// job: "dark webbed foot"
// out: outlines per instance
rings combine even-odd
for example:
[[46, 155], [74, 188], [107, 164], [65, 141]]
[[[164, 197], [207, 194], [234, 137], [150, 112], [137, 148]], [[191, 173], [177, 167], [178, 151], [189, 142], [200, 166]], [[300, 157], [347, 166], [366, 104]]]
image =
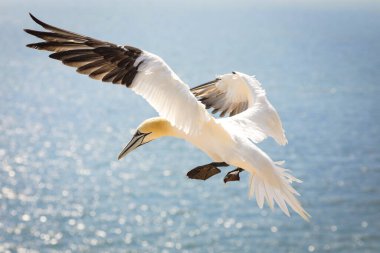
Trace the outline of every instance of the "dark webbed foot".
[[225, 177], [224, 178], [224, 183], [226, 183], [230, 181], [240, 181], [240, 177], [239, 175], [241, 171], [242, 173], [243, 169], [239, 168], [236, 169], [231, 171], [227, 173]]
[[206, 180], [211, 177], [221, 172], [221, 170], [211, 164], [206, 164], [208, 165], [199, 166], [191, 170], [187, 173], [187, 176], [191, 179]]
[[223, 162], [214, 162], [212, 163], [200, 166], [197, 167], [191, 170], [187, 173], [187, 176], [191, 179], [205, 180], [221, 172], [217, 167], [222, 167], [229, 166], [227, 163]]

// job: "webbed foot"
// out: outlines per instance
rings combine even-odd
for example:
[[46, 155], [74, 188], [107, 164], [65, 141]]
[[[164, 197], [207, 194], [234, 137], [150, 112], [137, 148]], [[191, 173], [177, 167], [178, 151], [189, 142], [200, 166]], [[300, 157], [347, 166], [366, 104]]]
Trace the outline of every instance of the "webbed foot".
[[224, 178], [224, 183], [226, 183], [230, 181], [240, 181], [240, 177], [239, 175], [241, 171], [242, 173], [243, 169], [239, 168], [236, 169], [231, 171], [227, 173], [225, 177]]
[[187, 173], [187, 176], [191, 179], [206, 180], [211, 177], [221, 172], [221, 170], [211, 164], [206, 164], [208, 165], [199, 166], [191, 170]]
[[191, 170], [187, 173], [187, 176], [191, 179], [206, 180], [211, 177], [221, 172], [222, 171], [216, 167], [222, 167], [229, 166], [227, 163], [223, 162], [214, 162], [212, 163], [200, 166], [197, 167]]

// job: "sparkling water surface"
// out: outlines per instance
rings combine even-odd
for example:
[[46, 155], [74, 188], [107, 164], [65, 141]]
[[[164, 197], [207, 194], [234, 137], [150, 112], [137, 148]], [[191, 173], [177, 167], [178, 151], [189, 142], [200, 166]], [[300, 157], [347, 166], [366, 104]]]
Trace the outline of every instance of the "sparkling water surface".
[[[0, 226], [0, 252], [380, 252], [380, 111], [377, 104], [380, 94], [380, 7], [370, 1], [360, 4], [328, 3], [294, 4], [287, 2], [263, 3], [244, 1], [221, 1], [182, 3], [175, 1], [106, 1], [102, 2], [68, 1], [20, 1], [2, 0], [0, 4]], [[248, 175], [242, 175], [241, 181], [224, 185], [222, 173], [205, 182], [186, 179], [186, 171], [211, 161], [206, 155], [181, 140], [165, 138], [144, 146], [118, 162], [116, 157], [141, 121], [157, 114], [144, 100], [124, 87], [96, 82], [49, 58], [47, 53], [26, 48], [25, 44], [38, 41], [23, 32], [22, 28], [38, 28], [28, 16], [28, 11], [49, 23], [80, 33], [121, 44], [127, 43], [158, 54], [191, 86], [211, 80], [218, 74], [237, 71], [256, 75], [266, 89], [270, 100], [280, 113], [289, 141], [286, 147], [277, 146], [271, 139], [258, 145], [275, 160], [286, 160], [286, 167], [305, 182], [295, 186], [301, 194], [300, 200], [312, 217], [309, 224], [293, 213], [289, 219], [277, 207], [273, 212], [267, 207], [259, 209], [255, 201], [247, 199]]]

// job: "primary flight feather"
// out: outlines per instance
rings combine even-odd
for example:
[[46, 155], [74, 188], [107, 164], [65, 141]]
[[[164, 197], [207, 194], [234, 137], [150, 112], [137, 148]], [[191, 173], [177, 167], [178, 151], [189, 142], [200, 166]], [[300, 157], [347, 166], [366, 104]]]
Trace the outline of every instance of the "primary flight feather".
[[[205, 152], [213, 161], [208, 164], [196, 167], [188, 173], [189, 178], [205, 180], [220, 172], [219, 166], [236, 166], [236, 170], [228, 172], [224, 179], [225, 182], [240, 180], [239, 173], [243, 171], [250, 173], [249, 195], [255, 197], [259, 207], [263, 207], [265, 200], [272, 209], [275, 203], [289, 216], [288, 206], [306, 220], [310, 217], [296, 198], [298, 194], [292, 186], [292, 182], [300, 182], [277, 162], [272, 161], [270, 157], [255, 145], [269, 136], [273, 138], [281, 145], [285, 145], [287, 141], [279, 115], [267, 99], [265, 91], [257, 80], [252, 76], [237, 72], [219, 76], [214, 80], [190, 89], [159, 56], [128, 45], [122, 46], [81, 35], [46, 24], [30, 14], [31, 18], [46, 30], [40, 31], [25, 29], [26, 32], [44, 41], [26, 45], [31, 48], [53, 52], [50, 57], [76, 69], [78, 73], [87, 75], [94, 79], [126, 86], [147, 100], [161, 117], [150, 118], [141, 123], [132, 139], [122, 151], [118, 158], [122, 158], [137, 147], [163, 136], [172, 136], [186, 140]], [[229, 116], [225, 118], [214, 118], [206, 109], [213, 108], [212, 113], [220, 113], [220, 117]]]

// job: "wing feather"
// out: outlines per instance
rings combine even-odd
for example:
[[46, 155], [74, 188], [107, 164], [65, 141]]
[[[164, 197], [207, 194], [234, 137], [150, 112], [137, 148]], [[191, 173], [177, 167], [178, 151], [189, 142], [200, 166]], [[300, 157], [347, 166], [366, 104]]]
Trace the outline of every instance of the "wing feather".
[[237, 72], [233, 72], [233, 74], [226, 74], [219, 77], [214, 80], [193, 88], [191, 90], [198, 100], [205, 104], [207, 108], [213, 108], [212, 113], [220, 113], [220, 117], [231, 116], [227, 118], [219, 119], [223, 126], [232, 132], [237, 132], [246, 136], [256, 143], [260, 142], [268, 136], [273, 137], [280, 145], [285, 145], [287, 142], [280, 118], [277, 112], [268, 100], [265, 91], [257, 80], [253, 77]]
[[210, 116], [206, 110], [204, 105], [200, 103], [190, 91], [188, 86], [183, 82], [179, 78], [161, 58], [153, 54], [131, 46], [122, 46], [81, 35], [49, 25], [39, 20], [30, 14], [31, 18], [38, 24], [47, 30], [45, 31], [38, 31], [29, 29], [25, 29], [26, 32], [44, 41], [26, 45], [31, 48], [53, 52], [49, 57], [60, 61], [66, 65], [77, 68], [78, 73], [87, 75], [92, 78], [106, 82], [124, 85], [142, 96], [157, 110], [160, 115], [168, 120], [174, 126], [187, 133], [197, 133], [203, 123], [209, 120]]

